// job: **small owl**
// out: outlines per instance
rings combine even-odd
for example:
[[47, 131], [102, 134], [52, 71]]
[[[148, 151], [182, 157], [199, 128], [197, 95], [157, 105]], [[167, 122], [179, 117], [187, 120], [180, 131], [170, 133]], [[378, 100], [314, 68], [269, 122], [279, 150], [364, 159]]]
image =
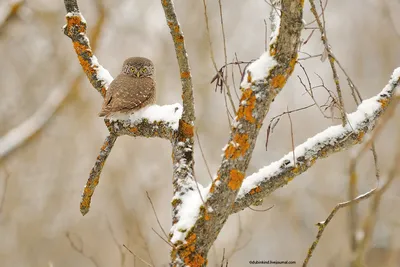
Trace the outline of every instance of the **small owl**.
[[122, 72], [113, 80], [108, 89], [99, 115], [101, 117], [105, 116], [107, 117], [116, 113], [131, 114], [138, 110], [155, 102], [156, 90], [156, 84], [154, 79], [155, 69], [151, 60], [141, 57], [132, 57], [125, 60], [122, 67]]

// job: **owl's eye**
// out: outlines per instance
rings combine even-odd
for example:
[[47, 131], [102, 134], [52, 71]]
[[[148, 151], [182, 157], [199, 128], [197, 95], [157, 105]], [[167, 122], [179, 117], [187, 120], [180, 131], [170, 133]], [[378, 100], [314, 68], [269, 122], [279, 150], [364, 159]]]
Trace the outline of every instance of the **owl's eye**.
[[134, 67], [130, 67], [130, 71], [134, 73], [135, 72], [135, 68]]
[[148, 70], [146, 69], [148, 68], [142, 68], [141, 71], [141, 73], [146, 74]]

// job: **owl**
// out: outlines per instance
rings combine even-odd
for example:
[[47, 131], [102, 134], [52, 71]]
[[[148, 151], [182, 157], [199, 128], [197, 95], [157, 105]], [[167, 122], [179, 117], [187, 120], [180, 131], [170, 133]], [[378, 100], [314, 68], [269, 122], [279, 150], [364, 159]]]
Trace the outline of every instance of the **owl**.
[[152, 61], [143, 57], [132, 57], [125, 60], [123, 64], [121, 73], [113, 80], [108, 89], [99, 115], [101, 117], [105, 116], [106, 117], [119, 113], [126, 114], [131, 114], [140, 109], [154, 103], [156, 95], [156, 84], [154, 79], [155, 71]]

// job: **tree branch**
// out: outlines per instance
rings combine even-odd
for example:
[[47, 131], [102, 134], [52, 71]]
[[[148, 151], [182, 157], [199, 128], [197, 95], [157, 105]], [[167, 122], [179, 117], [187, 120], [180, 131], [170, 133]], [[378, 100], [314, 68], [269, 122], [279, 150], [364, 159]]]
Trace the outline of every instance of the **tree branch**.
[[178, 222], [181, 215], [186, 213], [186, 209], [182, 205], [182, 199], [192, 196], [199, 193], [195, 189], [200, 190], [195, 180], [194, 173], [194, 159], [193, 155], [194, 139], [194, 131], [195, 111], [194, 104], [193, 87], [190, 70], [188, 57], [186, 51], [183, 33], [181, 29], [175, 12], [174, 5], [172, 0], [161, 0], [165, 15], [167, 24], [168, 24], [174, 45], [180, 71], [180, 75], [182, 86], [182, 94], [183, 106], [182, 117], [179, 121], [178, 131], [173, 135], [172, 144], [173, 174], [173, 182], [174, 198], [172, 202], [173, 216], [172, 222], [174, 227]]
[[[297, 51], [300, 41], [300, 35], [303, 25], [302, 21], [303, 1], [291, 0], [275, 0], [271, 14], [274, 25], [269, 50], [247, 68], [247, 72], [241, 84], [242, 96], [228, 143], [224, 151], [223, 159], [216, 178], [210, 187], [201, 190], [205, 195], [205, 206], [200, 202], [189, 204], [193, 199], [180, 198], [184, 206], [190, 206], [192, 212], [188, 214], [181, 213], [180, 217], [187, 216], [172, 227], [171, 240], [176, 248], [172, 253], [172, 266], [205, 266], [208, 252], [231, 212], [232, 205], [240, 188], [254, 148], [257, 136], [273, 99], [281, 90], [294, 69], [297, 57]], [[188, 223], [194, 221], [192, 225]]]
[[329, 156], [334, 153], [342, 151], [351, 147], [364, 141], [365, 135], [373, 130], [378, 120], [384, 113], [390, 104], [396, 105], [400, 101], [399, 97], [395, 97], [396, 89], [400, 82], [400, 68], [395, 69], [389, 82], [381, 92], [376, 96], [363, 101], [358, 107], [356, 111], [348, 115], [348, 122], [344, 127], [340, 125], [332, 126], [311, 138], [295, 148], [296, 160], [296, 165], [294, 166], [291, 152], [279, 160], [267, 166], [262, 168], [257, 172], [247, 177], [242, 186], [236, 200], [233, 212], [237, 212], [264, 198], [280, 187], [284, 186], [295, 177], [306, 171], [318, 160]]
[[[172, 35], [176, 41], [176, 47], [178, 60], [181, 70], [181, 78], [183, 86], [183, 98], [184, 108], [179, 104], [160, 106], [154, 105], [135, 113], [127, 118], [119, 118], [105, 119], [105, 123], [110, 132], [110, 136], [107, 137], [88, 179], [82, 198], [81, 207], [81, 213], [84, 215], [89, 211], [91, 198], [98, 183], [102, 169], [108, 156], [109, 155], [117, 137], [123, 135], [151, 137], [158, 137], [171, 140], [174, 148], [173, 152], [174, 166], [180, 163], [186, 163], [187, 168], [175, 168], [180, 175], [174, 175], [174, 177], [184, 178], [193, 176], [193, 153], [187, 151], [191, 151], [193, 146], [193, 134], [194, 112], [193, 94], [192, 85], [188, 62], [183, 42], [183, 36], [179, 28], [179, 25], [174, 14], [172, 3], [164, 5], [166, 11], [167, 21], [171, 28]], [[76, 53], [83, 69], [89, 80], [95, 89], [104, 97], [107, 89], [113, 79], [107, 70], [102, 67], [93, 53], [90, 46], [89, 40], [86, 34], [86, 22], [81, 14], [76, 0], [63, 0], [68, 14], [66, 15], [67, 23], [64, 27], [64, 33], [71, 38]], [[181, 120], [182, 113], [186, 114], [187, 121]], [[182, 142], [186, 145], [184, 147], [180, 146]]]
[[190, 70], [189, 62], [185, 46], [184, 36], [179, 23], [175, 12], [174, 5], [172, 0], [161, 0], [165, 15], [167, 23], [170, 29], [170, 32], [172, 37], [179, 66], [182, 89], [183, 109], [182, 120], [188, 124], [194, 125], [195, 117], [195, 112], [192, 80]]
[[89, 40], [86, 34], [87, 24], [86, 26], [86, 21], [81, 14], [76, 0], [64, 0], [67, 13], [66, 17], [67, 23], [63, 28], [64, 30], [64, 34], [71, 38], [76, 53], [79, 61], [92, 86], [104, 97], [107, 89], [113, 79], [109, 72], [101, 66], [92, 51]]

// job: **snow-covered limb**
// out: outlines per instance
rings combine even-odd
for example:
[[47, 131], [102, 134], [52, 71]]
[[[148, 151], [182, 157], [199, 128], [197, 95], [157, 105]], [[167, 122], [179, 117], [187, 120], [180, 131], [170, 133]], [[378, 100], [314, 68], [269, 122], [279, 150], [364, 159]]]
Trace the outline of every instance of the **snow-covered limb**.
[[[292, 73], [297, 59], [297, 51], [300, 41], [300, 36], [303, 25], [302, 21], [303, 1], [291, 0], [273, 0], [272, 17], [274, 26], [269, 50], [247, 68], [244, 78], [241, 84], [242, 95], [233, 128], [224, 153], [222, 162], [217, 177], [212, 184], [207, 195], [203, 197], [204, 202], [191, 216], [190, 222], [194, 222], [194, 226], [185, 225], [184, 234], [180, 234], [175, 231], [171, 232], [175, 247], [172, 253], [173, 266], [205, 266], [207, 257], [208, 251], [231, 213], [231, 209], [240, 188], [254, 148], [258, 133], [272, 101], [281, 90]], [[185, 199], [180, 198], [177, 203], [182, 206], [186, 206]], [[195, 191], [195, 185], [187, 187]]]
[[107, 126], [110, 132], [118, 136], [123, 135], [128, 135], [136, 137], [140, 136], [147, 137], [157, 137], [171, 140], [178, 128], [180, 119], [182, 114], [182, 106], [177, 103], [176, 104], [160, 106], [154, 105], [145, 108], [129, 116], [120, 115], [120, 117], [116, 116], [105, 120]]
[[363, 101], [358, 107], [356, 111], [348, 115], [348, 122], [344, 127], [341, 125], [332, 126], [314, 136], [295, 148], [296, 164], [293, 163], [293, 152], [289, 153], [279, 160], [274, 162], [267, 166], [262, 168], [257, 172], [247, 177], [244, 181], [237, 197], [234, 207], [233, 212], [238, 212], [262, 199], [280, 187], [284, 186], [295, 177], [309, 169], [318, 159], [327, 157], [334, 153], [339, 152], [362, 142], [366, 134], [372, 131], [378, 120], [385, 111], [394, 98], [398, 103], [399, 101], [395, 97], [397, 88], [400, 82], [400, 68], [395, 69], [389, 82], [385, 87], [378, 95]]
[[71, 38], [76, 53], [83, 69], [93, 87], [104, 97], [107, 89], [113, 79], [109, 72], [100, 65], [97, 59], [94, 55], [90, 46], [89, 39], [86, 34], [86, 29], [87, 27], [85, 19], [79, 11], [78, 5], [76, 0], [64, 0], [65, 7], [68, 12], [66, 16], [67, 23], [64, 27], [64, 34]]
[[[180, 76], [182, 87], [182, 97], [183, 105], [182, 116], [179, 122], [178, 129], [173, 136], [172, 145], [173, 175], [173, 188], [175, 197], [172, 203], [173, 221], [172, 221], [174, 227], [181, 218], [181, 211], [184, 207], [183, 201], [187, 195], [193, 195], [197, 186], [194, 175], [194, 159], [193, 155], [194, 141], [194, 129], [195, 113], [193, 87], [188, 57], [185, 46], [184, 36], [178, 21], [173, 2], [172, 0], [160, 0], [164, 11], [167, 24], [169, 28], [174, 45], [180, 72]], [[185, 259], [181, 254], [181, 247], [175, 246], [171, 255], [171, 265], [174, 266], [194, 265], [195, 263], [199, 266], [205, 263], [204, 259], [193, 258], [189, 255]], [[172, 230], [171, 235], [175, 235], [176, 231]], [[181, 240], [172, 238], [174, 240]]]

